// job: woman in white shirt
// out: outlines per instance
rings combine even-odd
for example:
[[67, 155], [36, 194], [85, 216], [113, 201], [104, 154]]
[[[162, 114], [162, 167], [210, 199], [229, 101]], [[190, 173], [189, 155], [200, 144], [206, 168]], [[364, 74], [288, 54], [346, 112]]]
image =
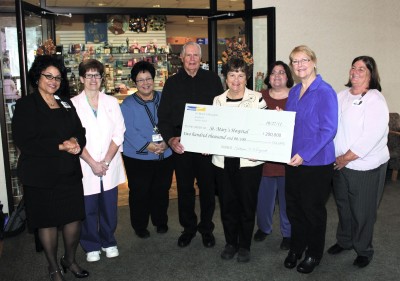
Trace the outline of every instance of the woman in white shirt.
[[338, 94], [339, 116], [338, 130], [334, 141], [336, 158], [333, 188], [339, 215], [339, 222], [336, 235], [337, 243], [328, 249], [328, 253], [335, 255], [345, 250], [354, 249], [358, 255], [352, 264], [361, 268], [369, 265], [374, 253], [372, 244], [374, 224], [376, 220], [378, 204], [382, 195], [385, 175], [389, 154], [387, 144], [389, 113], [386, 101], [381, 92], [379, 73], [374, 58], [367, 56], [361, 56], [354, 59], [349, 74], [349, 82], [345, 85], [350, 87]]

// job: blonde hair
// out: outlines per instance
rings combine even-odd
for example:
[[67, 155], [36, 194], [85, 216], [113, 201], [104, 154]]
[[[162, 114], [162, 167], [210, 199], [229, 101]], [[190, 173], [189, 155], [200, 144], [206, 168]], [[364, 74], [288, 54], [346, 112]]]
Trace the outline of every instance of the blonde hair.
[[317, 58], [314, 51], [309, 48], [308, 46], [304, 45], [300, 45], [296, 47], [292, 50], [292, 51], [289, 56], [290, 64], [291, 65], [292, 65], [293, 57], [294, 54], [302, 52], [303, 53], [304, 53], [315, 63], [317, 62]]

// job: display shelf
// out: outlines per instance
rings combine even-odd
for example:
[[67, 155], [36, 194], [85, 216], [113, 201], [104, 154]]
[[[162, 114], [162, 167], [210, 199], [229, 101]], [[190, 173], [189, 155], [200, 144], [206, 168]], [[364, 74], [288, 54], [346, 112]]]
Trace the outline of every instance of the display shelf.
[[165, 82], [168, 77], [168, 54], [162, 53], [122, 53], [119, 51], [113, 51], [112, 45], [106, 48], [102, 47], [99, 52], [100, 47], [92, 49], [89, 51], [74, 50], [75, 53], [71, 54], [68, 46], [64, 46], [64, 63], [67, 68], [70, 84], [71, 96], [76, 95], [82, 89], [79, 89], [79, 75], [78, 71], [79, 63], [88, 58], [96, 59], [103, 63], [105, 67], [104, 80], [104, 86], [106, 94], [114, 94], [117, 88], [120, 84], [124, 84], [130, 88], [134, 87], [134, 83], [130, 78], [130, 73], [133, 66], [136, 62], [145, 60], [151, 63], [155, 66], [156, 72], [155, 80], [154, 81], [156, 90], [162, 90]]

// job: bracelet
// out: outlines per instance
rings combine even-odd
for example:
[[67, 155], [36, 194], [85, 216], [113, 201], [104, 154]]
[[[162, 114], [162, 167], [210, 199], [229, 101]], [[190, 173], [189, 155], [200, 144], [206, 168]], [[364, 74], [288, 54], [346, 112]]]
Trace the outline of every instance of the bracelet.
[[110, 164], [110, 163], [106, 161], [104, 161], [105, 164], [108, 168]]

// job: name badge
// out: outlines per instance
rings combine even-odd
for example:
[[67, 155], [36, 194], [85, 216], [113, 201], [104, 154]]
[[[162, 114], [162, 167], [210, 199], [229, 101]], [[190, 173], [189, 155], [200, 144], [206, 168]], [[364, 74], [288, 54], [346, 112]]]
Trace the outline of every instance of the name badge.
[[69, 109], [72, 107], [66, 102], [62, 101], [61, 100], [61, 104], [62, 104], [64, 108]]
[[352, 104], [356, 106], [358, 106], [362, 104], [362, 100], [358, 99], [359, 100], [354, 100]]
[[163, 139], [161, 135], [162, 134], [153, 134], [152, 137], [152, 141], [155, 142], [159, 142], [163, 141]]

